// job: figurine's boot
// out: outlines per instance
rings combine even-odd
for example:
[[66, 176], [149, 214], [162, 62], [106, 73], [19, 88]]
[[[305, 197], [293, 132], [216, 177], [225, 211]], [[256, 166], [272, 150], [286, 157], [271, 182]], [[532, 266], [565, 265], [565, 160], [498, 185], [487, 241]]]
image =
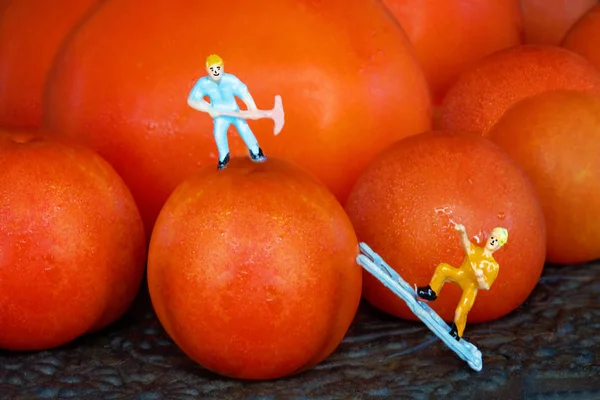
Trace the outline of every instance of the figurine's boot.
[[221, 159], [218, 163], [218, 165], [217, 170], [221, 170], [225, 168], [229, 162], [230, 160], [230, 155], [228, 152], [222, 161]]
[[262, 162], [266, 160], [267, 158], [263, 153], [262, 149], [259, 147], [257, 153], [252, 153], [254, 152], [250, 151], [250, 156], [253, 162]]
[[460, 341], [461, 337], [458, 334], [458, 330], [456, 325], [454, 322], [450, 325], [450, 329], [449, 334], [458, 341]]
[[426, 286], [417, 288], [417, 295], [421, 298], [428, 301], [433, 301], [437, 298], [437, 294], [432, 289], [429, 284]]

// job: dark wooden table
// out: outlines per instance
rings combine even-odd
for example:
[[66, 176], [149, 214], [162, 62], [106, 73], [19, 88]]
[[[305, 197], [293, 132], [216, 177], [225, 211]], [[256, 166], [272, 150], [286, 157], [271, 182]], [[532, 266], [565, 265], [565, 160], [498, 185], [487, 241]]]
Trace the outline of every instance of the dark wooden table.
[[337, 351], [314, 369], [293, 377], [267, 382], [244, 382], [222, 378], [204, 370], [186, 357], [165, 334], [152, 311], [146, 291], [142, 291], [129, 313], [121, 321], [107, 329], [58, 349], [33, 353], [0, 352], [0, 399], [126, 399], [130, 400], [187, 399], [247, 399], [260, 400], [283, 399], [424, 399], [437, 398], [458, 399], [600, 399], [600, 262], [570, 267], [548, 265], [537, 287], [526, 303], [506, 317], [489, 323], [468, 325], [468, 339], [482, 350], [484, 366], [481, 372], [473, 371], [439, 341], [422, 323], [403, 321], [383, 314], [363, 303], [355, 322]]

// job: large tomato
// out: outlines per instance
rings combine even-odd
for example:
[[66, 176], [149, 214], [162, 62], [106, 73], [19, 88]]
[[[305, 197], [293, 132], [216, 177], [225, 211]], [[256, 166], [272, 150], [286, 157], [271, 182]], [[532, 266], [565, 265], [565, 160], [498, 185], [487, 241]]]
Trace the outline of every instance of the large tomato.
[[525, 171], [535, 186], [545, 215], [547, 230], [547, 258], [550, 262], [563, 264], [588, 262], [600, 258], [600, 161], [600, 94], [574, 91], [550, 91], [523, 99], [507, 110], [490, 132], [490, 139], [503, 148]]
[[88, 149], [42, 140], [33, 134], [0, 131], [0, 348], [16, 350], [35, 350], [59, 346], [87, 333], [103, 328], [120, 317], [132, 303], [143, 277], [146, 251], [143, 223], [132, 196], [120, 177], [108, 163]]
[[489, 131], [508, 108], [524, 98], [547, 91], [558, 89], [578, 90], [588, 92], [600, 92], [600, 71], [593, 65], [582, 57], [575, 53], [556, 46], [542, 45], [522, 45], [500, 51], [481, 59], [461, 75], [456, 84], [452, 86], [444, 98], [439, 118], [436, 122], [439, 129], [470, 133], [487, 136]]
[[[367, 243], [389, 263], [411, 285], [424, 286], [428, 284], [438, 263], [447, 263], [458, 268], [466, 257], [452, 222], [463, 224], [472, 243], [483, 247], [488, 234], [494, 227], [501, 226], [509, 230], [508, 242], [493, 254], [500, 266], [499, 275], [489, 291], [480, 291], [468, 318], [469, 322], [493, 320], [510, 312], [523, 303], [535, 286], [544, 265], [546, 234], [543, 213], [533, 186], [525, 174], [504, 151], [487, 139], [478, 136], [445, 132], [429, 132], [402, 140], [390, 147], [362, 173], [348, 199], [347, 210], [356, 230], [359, 240]], [[417, 319], [406, 305], [367, 272], [364, 281], [364, 297], [373, 305], [388, 313], [405, 318]], [[447, 282], [437, 300], [430, 305], [445, 319], [452, 320], [461, 292], [457, 285]]]
[[[276, 93], [282, 96], [287, 122], [280, 136], [274, 137], [270, 120], [249, 121], [266, 155], [281, 157], [303, 166], [316, 175], [343, 201], [359, 172], [376, 153], [397, 139], [426, 130], [430, 126], [431, 108], [427, 85], [406, 36], [377, 0], [346, 1], [232, 0], [226, 3], [191, 0], [107, 0], [66, 42], [50, 78], [45, 106], [47, 126], [89, 145], [110, 161], [133, 191], [149, 230], [168, 196], [181, 180], [201, 166], [218, 163], [210, 116], [189, 108], [185, 101], [196, 80], [205, 74], [205, 58], [214, 52], [224, 59], [226, 72], [233, 73], [246, 83], [260, 108], [271, 109]], [[233, 127], [229, 132], [233, 155], [249, 155]]]
[[274, 158], [260, 165], [239, 157], [225, 170], [217, 172], [209, 167], [185, 180], [174, 192], [161, 212], [154, 229], [149, 250], [148, 279], [150, 294], [159, 319], [171, 337], [190, 357], [207, 368], [228, 376], [251, 379], [270, 379], [301, 371], [318, 363], [334, 351], [344, 336], [356, 312], [361, 295], [361, 269], [355, 261], [358, 250], [357, 239], [349, 219], [344, 210], [327, 188], [304, 170]]

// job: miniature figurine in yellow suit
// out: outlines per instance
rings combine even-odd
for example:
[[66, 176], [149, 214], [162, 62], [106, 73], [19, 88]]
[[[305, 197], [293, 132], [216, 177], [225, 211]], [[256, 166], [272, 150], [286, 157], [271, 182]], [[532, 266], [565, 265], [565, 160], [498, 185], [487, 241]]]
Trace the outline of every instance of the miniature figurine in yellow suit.
[[454, 321], [450, 328], [450, 334], [459, 341], [466, 325], [468, 314], [474, 303], [478, 290], [489, 290], [498, 275], [499, 266], [491, 254], [507, 243], [508, 232], [505, 228], [497, 227], [492, 230], [486, 243], [483, 248], [472, 244], [469, 240], [464, 226], [458, 223], [454, 228], [460, 232], [460, 241], [465, 251], [466, 256], [460, 268], [456, 268], [444, 263], [438, 265], [428, 286], [417, 288], [417, 295], [424, 300], [432, 301], [436, 299], [446, 281], [451, 281], [459, 285], [463, 291], [462, 296], [456, 309]]

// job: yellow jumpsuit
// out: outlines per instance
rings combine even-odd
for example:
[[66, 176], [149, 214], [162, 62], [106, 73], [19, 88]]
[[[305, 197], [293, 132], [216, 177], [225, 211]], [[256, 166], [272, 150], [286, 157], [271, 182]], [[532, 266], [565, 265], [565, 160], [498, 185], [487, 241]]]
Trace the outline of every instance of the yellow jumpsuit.
[[437, 266], [433, 276], [429, 285], [438, 296], [444, 284], [448, 281], [454, 282], [460, 286], [463, 291], [462, 296], [456, 309], [454, 321], [457, 327], [457, 333], [461, 338], [465, 327], [468, 314], [474, 303], [479, 288], [479, 284], [476, 276], [473, 267], [480, 269], [487, 284], [487, 289], [489, 289], [495, 280], [498, 274], [499, 266], [491, 254], [487, 256], [484, 253], [484, 249], [469, 242], [469, 250], [460, 268], [456, 268], [446, 263], [442, 263]]

